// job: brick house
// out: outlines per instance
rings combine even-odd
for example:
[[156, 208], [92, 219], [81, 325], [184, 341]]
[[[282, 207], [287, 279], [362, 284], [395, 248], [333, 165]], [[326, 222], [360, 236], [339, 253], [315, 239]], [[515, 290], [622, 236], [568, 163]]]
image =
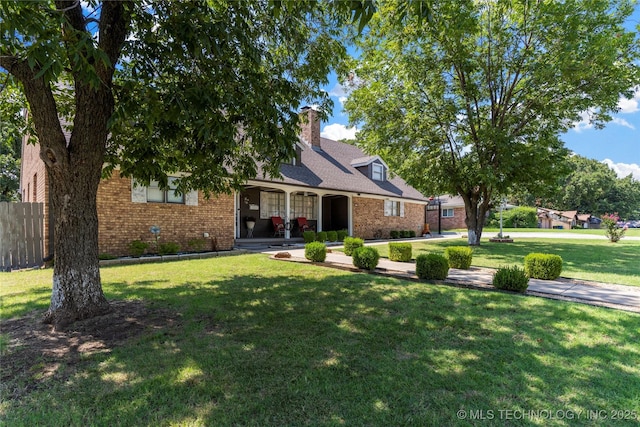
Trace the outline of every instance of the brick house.
[[[111, 177], [102, 181], [98, 190], [99, 252], [126, 256], [130, 241], [139, 240], [151, 242], [156, 240], [149, 230], [151, 226], [159, 226], [161, 241], [177, 242], [183, 250], [189, 250], [189, 243], [204, 240], [207, 249], [229, 250], [239, 240], [251, 234], [253, 238], [270, 238], [275, 236], [271, 217], [281, 217], [286, 226], [284, 240], [300, 237], [297, 218], [303, 217], [318, 231], [346, 229], [352, 235], [364, 238], [388, 237], [391, 230], [414, 230], [419, 234], [423, 227], [428, 200], [420, 193], [398, 177], [391, 178], [386, 163], [379, 156], [368, 156], [355, 146], [320, 137], [320, 122], [316, 111], [306, 107], [302, 113], [308, 115], [308, 121], [302, 125], [300, 137], [296, 144], [296, 156], [290, 163], [281, 165], [282, 179], [254, 179], [247, 182], [243, 190], [230, 195], [220, 195], [206, 200], [200, 190], [177, 196], [171, 189], [162, 192], [153, 181], [149, 187], [140, 186], [130, 178], [121, 178], [116, 170]], [[43, 163], [39, 157], [39, 146], [24, 144], [21, 177], [22, 201], [44, 202], [45, 216], [49, 218], [48, 199], [48, 180]], [[45, 222], [45, 254], [51, 254], [51, 219]], [[255, 225], [250, 234], [246, 224], [248, 218], [254, 219]]]
[[[443, 195], [432, 201], [431, 208], [427, 210], [427, 222], [429, 225], [432, 232], [437, 230], [440, 225], [442, 230], [461, 229], [466, 229], [466, 225], [465, 221], [466, 215], [464, 201], [461, 196], [453, 196]], [[438, 200], [441, 204], [440, 215], [440, 219], [438, 216], [438, 210], [436, 208]]]

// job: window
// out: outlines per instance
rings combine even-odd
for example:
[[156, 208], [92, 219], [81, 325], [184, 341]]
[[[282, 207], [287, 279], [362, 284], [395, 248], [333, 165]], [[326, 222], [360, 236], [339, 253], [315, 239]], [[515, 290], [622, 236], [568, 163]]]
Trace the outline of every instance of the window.
[[147, 202], [168, 203], [185, 204], [184, 194], [176, 193], [177, 185], [177, 178], [169, 177], [168, 180], [168, 189], [164, 190], [160, 189], [158, 181], [151, 181], [149, 187], [147, 187]]
[[285, 193], [281, 192], [260, 192], [260, 219], [268, 219], [273, 216], [279, 216], [284, 218], [286, 216], [285, 207]]
[[454, 209], [452, 208], [448, 208], [446, 209], [442, 209], [442, 217], [445, 218], [450, 218], [454, 217]]
[[382, 181], [384, 180], [384, 169], [383, 165], [376, 163], [372, 163], [372, 178], [373, 180]]
[[395, 201], [385, 200], [384, 203], [384, 216], [401, 216], [401, 202]]
[[300, 217], [304, 217], [309, 220], [317, 220], [316, 208], [317, 204], [317, 196], [313, 195], [295, 194], [291, 196], [290, 217], [293, 219]]
[[32, 201], [37, 201], [37, 173], [35, 173], [33, 179], [33, 197]]

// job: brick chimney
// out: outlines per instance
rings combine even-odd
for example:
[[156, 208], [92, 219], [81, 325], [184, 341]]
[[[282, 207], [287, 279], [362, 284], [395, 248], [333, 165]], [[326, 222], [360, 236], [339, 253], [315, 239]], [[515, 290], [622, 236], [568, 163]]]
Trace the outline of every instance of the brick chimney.
[[320, 119], [317, 111], [312, 107], [306, 106], [302, 108], [300, 115], [301, 119], [300, 128], [301, 126], [301, 139], [308, 145], [315, 149], [321, 149], [320, 136]]

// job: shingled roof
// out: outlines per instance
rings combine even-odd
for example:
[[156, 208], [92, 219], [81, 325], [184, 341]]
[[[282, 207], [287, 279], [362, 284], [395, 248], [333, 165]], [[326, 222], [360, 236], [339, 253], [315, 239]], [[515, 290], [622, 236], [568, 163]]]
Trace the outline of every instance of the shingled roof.
[[[305, 187], [365, 194], [370, 195], [410, 199], [424, 202], [428, 202], [427, 198], [414, 188], [407, 184], [399, 175], [381, 182], [369, 178], [352, 165], [352, 161], [372, 158], [356, 146], [320, 137], [320, 149], [304, 144], [304, 148], [301, 153], [301, 164], [297, 165], [282, 164], [281, 169], [282, 181], [275, 179], [257, 178], [256, 181], [277, 182]], [[257, 175], [262, 176], [261, 172]]]

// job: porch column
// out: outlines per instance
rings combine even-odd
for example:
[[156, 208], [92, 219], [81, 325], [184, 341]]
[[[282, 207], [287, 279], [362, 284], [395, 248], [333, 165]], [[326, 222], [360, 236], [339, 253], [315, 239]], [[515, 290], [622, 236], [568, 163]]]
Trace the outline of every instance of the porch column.
[[349, 236], [353, 236], [353, 199], [351, 195], [349, 195], [348, 197], [347, 195], [348, 201], [347, 205], [348, 223], [348, 234]]
[[322, 217], [323, 209], [323, 194], [318, 193], [318, 207], [317, 224], [316, 231], [322, 231], [322, 227], [323, 215]]
[[290, 207], [291, 203], [290, 202], [291, 192], [286, 190], [285, 191], [285, 231], [284, 235], [285, 239], [290, 239], [291, 235], [291, 230], [290, 230], [292, 226], [290, 215], [291, 212]]

